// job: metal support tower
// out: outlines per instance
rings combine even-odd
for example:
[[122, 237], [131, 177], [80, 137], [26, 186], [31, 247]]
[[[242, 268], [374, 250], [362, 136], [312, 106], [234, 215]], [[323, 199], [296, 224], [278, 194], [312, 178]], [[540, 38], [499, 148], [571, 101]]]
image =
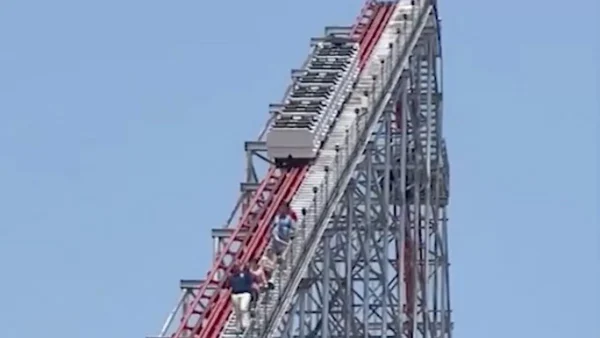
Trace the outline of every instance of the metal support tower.
[[[445, 143], [442, 134], [441, 37], [436, 8], [433, 4], [427, 23], [410, 54], [409, 61], [368, 142], [366, 150], [333, 214], [307, 270], [296, 291], [291, 304], [276, 329], [273, 337], [397, 337], [450, 338], [452, 330], [449, 277], [447, 208], [449, 193], [449, 168]], [[382, 62], [381, 72], [391, 71]]]
[[[302, 199], [313, 202], [302, 211], [297, 233], [276, 273], [277, 289], [265, 296], [267, 305], [259, 305], [253, 327], [243, 334], [244, 338], [273, 337], [363, 337], [452, 338], [452, 328], [450, 295], [447, 208], [449, 197], [449, 166], [442, 126], [442, 58], [440, 24], [435, 0], [395, 0], [395, 9], [374, 51], [344, 108], [320, 155], [323, 165], [314, 164], [307, 175], [324, 180], [302, 191]], [[263, 131], [257, 141], [246, 143], [248, 165], [246, 182], [241, 185], [242, 195], [227, 222], [229, 228], [246, 209], [252, 211], [251, 200], [261, 198], [254, 159], [269, 161], [264, 155]], [[201, 294], [202, 281], [182, 281], [182, 295], [158, 336], [165, 338], [175, 332], [171, 324], [183, 318], [191, 301]], [[232, 237], [243, 246], [241, 233], [249, 228], [213, 230], [216, 252], [222, 251], [223, 239]], [[276, 170], [266, 176], [277, 177], [280, 171]]]

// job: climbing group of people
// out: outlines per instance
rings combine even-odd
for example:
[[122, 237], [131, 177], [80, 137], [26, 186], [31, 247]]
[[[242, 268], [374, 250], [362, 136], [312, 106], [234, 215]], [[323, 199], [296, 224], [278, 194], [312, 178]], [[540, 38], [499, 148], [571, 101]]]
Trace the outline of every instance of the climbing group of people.
[[281, 206], [273, 223], [273, 228], [271, 233], [272, 239], [264, 255], [259, 259], [252, 259], [247, 265], [237, 261], [232, 268], [231, 274], [228, 279], [228, 284], [231, 289], [231, 299], [236, 319], [236, 326], [239, 331], [243, 331], [248, 327], [252, 313], [262, 293], [275, 289], [272, 279], [274, 271], [281, 262], [281, 256], [284, 254], [289, 242], [293, 237], [296, 223], [298, 219], [296, 214], [290, 207], [288, 202]]

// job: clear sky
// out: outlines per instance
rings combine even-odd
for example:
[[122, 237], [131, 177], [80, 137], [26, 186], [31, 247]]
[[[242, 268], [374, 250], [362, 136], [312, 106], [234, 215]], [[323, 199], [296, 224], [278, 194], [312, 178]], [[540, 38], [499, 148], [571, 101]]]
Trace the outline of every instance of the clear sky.
[[[176, 299], [178, 278], [202, 278], [210, 266], [210, 228], [221, 226], [234, 204], [243, 171], [243, 141], [254, 138], [265, 120], [268, 103], [279, 100], [289, 79], [289, 70], [300, 65], [308, 50], [309, 37], [321, 34], [324, 25], [352, 23], [362, 0], [246, 1], [73, 1], [1, 0], [0, 7], [0, 326], [3, 337], [138, 338], [157, 332]], [[565, 1], [441, 1], [444, 24], [445, 81], [445, 130], [450, 148], [452, 170], [451, 239], [453, 304], [456, 338], [600, 337], [600, 304], [597, 140], [599, 33], [595, 0]]]

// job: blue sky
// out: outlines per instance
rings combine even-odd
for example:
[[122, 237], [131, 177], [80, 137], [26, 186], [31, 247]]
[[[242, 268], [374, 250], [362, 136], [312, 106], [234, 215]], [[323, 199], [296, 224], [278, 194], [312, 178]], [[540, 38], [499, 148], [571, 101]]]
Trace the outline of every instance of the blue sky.
[[[176, 299], [178, 278], [202, 277], [209, 267], [210, 228], [222, 225], [234, 204], [243, 171], [243, 141], [254, 138], [265, 120], [267, 104], [279, 100], [289, 79], [289, 69], [298, 66], [306, 55], [309, 37], [319, 35], [325, 25], [351, 23], [361, 7], [361, 0], [249, 1], [51, 1], [3, 0], [0, 4], [0, 294], [0, 326], [5, 337], [138, 338], [157, 331]], [[455, 337], [468, 338], [540, 337], [553, 338], [600, 336], [600, 281], [598, 209], [598, 59], [598, 4], [588, 0], [571, 4], [555, 1], [440, 1], [444, 25], [445, 81], [445, 128], [452, 162], [451, 249]]]

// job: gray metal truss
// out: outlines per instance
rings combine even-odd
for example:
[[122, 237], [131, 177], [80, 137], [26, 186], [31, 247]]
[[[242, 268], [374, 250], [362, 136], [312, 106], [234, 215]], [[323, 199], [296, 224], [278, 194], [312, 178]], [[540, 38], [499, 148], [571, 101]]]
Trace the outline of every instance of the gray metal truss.
[[[433, 3], [434, 10], [410, 58], [409, 66], [394, 89], [393, 94], [348, 185], [321, 240], [284, 316], [272, 337], [367, 337], [452, 338], [452, 330], [449, 277], [447, 207], [449, 195], [449, 167], [442, 127], [441, 48], [437, 14]], [[240, 188], [242, 193], [224, 228], [212, 232], [217, 252], [221, 246], [221, 240], [230, 236], [239, 216], [247, 206], [258, 186], [260, 173], [268, 163], [263, 135], [269, 124], [270, 119], [256, 141], [245, 142], [247, 164], [246, 177]], [[181, 284], [182, 294], [157, 337], [167, 337], [172, 323], [178, 319], [203, 282], [198, 280], [182, 280]], [[274, 297], [282, 297], [282, 290], [276, 290]]]
[[362, 160], [336, 209], [305, 276], [297, 289], [291, 306], [277, 328], [275, 337], [421, 337], [426, 338], [451, 337], [452, 327], [450, 305], [447, 208], [449, 193], [449, 169], [445, 144], [442, 134], [441, 55], [438, 21], [435, 12], [410, 58], [410, 64], [395, 92], [368, 145]]

